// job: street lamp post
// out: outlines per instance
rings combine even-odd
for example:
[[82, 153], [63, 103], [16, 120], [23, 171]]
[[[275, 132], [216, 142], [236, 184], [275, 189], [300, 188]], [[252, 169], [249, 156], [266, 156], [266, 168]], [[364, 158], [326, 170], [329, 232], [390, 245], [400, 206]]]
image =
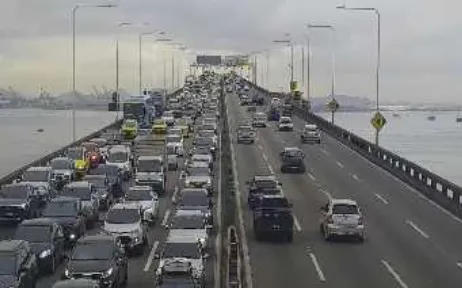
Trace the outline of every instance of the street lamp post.
[[294, 46], [292, 40], [288, 39], [290, 40], [275, 40], [272, 42], [277, 43], [283, 43], [288, 44], [288, 45], [290, 48], [290, 82], [292, 83], [294, 80]]
[[332, 31], [333, 35], [332, 39], [333, 39], [332, 45], [331, 60], [332, 65], [331, 84], [331, 94], [332, 98], [335, 98], [335, 90], [336, 70], [335, 51], [336, 50], [335, 45], [335, 30], [334, 26], [330, 25], [318, 25], [310, 24], [306, 26], [309, 28], [317, 29], [315, 28], [324, 29], [328, 29]]
[[139, 92], [141, 96], [142, 94], [142, 40], [143, 36], [159, 34], [163, 34], [165, 32], [155, 30], [155, 31], [148, 32], [144, 32], [139, 34]]
[[[117, 33], [116, 46], [116, 80], [115, 78], [116, 86], [115, 88], [117, 100], [116, 122], [118, 120], [119, 114], [120, 97], [119, 92], [119, 36]], [[119, 28], [132, 25], [132, 23], [128, 22], [121, 22], [118, 24], [118, 28]]]
[[[76, 13], [79, 8], [113, 8], [118, 6], [115, 4], [103, 4], [93, 5], [76, 5], [72, 10], [72, 91], [74, 98], [76, 95]], [[76, 126], [75, 113], [76, 115], [75, 106], [75, 98], [73, 102], [72, 117], [72, 124], [73, 142], [77, 141], [76, 140]]]
[[[166, 55], [165, 51], [161, 51], [163, 52], [163, 84], [165, 92], [167, 89], [167, 80], [166, 76], [167, 70], [167, 64]], [[156, 39], [156, 42], [170, 42], [173, 40], [169, 38], [159, 38], [161, 39]]]
[[[375, 73], [376, 75], [376, 113], [380, 112], [379, 102], [380, 82], [379, 83], [380, 78], [381, 46], [381, 18], [379, 10], [377, 8], [367, 7], [347, 7], [345, 5], [341, 6], [338, 6], [337, 9], [341, 9], [349, 11], [367, 11], [372, 12], [376, 15], [377, 23], [377, 56]], [[379, 131], [380, 130], [376, 129], [375, 142], [376, 146], [380, 145], [379, 144]]]

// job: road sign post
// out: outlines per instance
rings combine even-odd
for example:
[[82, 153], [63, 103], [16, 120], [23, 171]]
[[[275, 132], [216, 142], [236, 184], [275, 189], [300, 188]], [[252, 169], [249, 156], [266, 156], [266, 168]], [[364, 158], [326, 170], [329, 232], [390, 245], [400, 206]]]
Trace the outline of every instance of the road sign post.
[[332, 124], [335, 124], [335, 113], [339, 108], [339, 104], [335, 98], [333, 98], [327, 105], [328, 108], [331, 112], [331, 120]]
[[376, 146], [379, 146], [379, 133], [382, 128], [386, 125], [387, 121], [385, 117], [379, 112], [376, 112], [372, 118], [371, 121], [372, 126], [374, 127], [376, 131], [375, 136], [375, 142]]

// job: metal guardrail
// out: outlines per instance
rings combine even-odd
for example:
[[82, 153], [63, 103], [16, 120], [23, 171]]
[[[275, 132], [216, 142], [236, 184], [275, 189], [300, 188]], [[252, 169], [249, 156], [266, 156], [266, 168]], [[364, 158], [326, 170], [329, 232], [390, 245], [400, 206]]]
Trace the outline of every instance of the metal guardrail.
[[[121, 126], [122, 120], [118, 120], [88, 135], [83, 137], [80, 139], [61, 148], [38, 159], [17, 169], [14, 171], [0, 178], [0, 186], [11, 183], [18, 178], [18, 176], [24, 173], [24, 171], [31, 167], [38, 166], [45, 166], [48, 162], [54, 158], [64, 154], [68, 148], [80, 145], [82, 143], [99, 136], [108, 130], [112, 130]], [[184, 88], [180, 88], [169, 95], [176, 95], [182, 92]]]
[[227, 240], [227, 269], [226, 288], [242, 288], [241, 281], [241, 257], [239, 241], [236, 228], [233, 226], [228, 227]]
[[[310, 112], [305, 108], [301, 108], [308, 106], [303, 104], [299, 107], [294, 107], [294, 114], [307, 122], [315, 123], [322, 131], [328, 134], [355, 151], [373, 163], [387, 171], [402, 181], [408, 184], [426, 196], [458, 217], [462, 219], [462, 188], [454, 183], [430, 171], [425, 168], [394, 153], [386, 149], [376, 145], [345, 129], [336, 125], [321, 117]], [[248, 85], [264, 95], [268, 95], [271, 92], [248, 81]]]

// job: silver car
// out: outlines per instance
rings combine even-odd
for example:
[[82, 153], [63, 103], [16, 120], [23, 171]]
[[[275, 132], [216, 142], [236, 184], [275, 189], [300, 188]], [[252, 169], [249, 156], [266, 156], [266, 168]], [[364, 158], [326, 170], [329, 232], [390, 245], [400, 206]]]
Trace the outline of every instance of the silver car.
[[365, 237], [365, 228], [362, 215], [356, 201], [348, 199], [331, 199], [325, 206], [321, 207], [322, 214], [323, 212], [320, 228], [321, 232], [326, 240], [330, 240], [334, 236], [352, 236], [357, 237], [359, 241], [363, 241]]

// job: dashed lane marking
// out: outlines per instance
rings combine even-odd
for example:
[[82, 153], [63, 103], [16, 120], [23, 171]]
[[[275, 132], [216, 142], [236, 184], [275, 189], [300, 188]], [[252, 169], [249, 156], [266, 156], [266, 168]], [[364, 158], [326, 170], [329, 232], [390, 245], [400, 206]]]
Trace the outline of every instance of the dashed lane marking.
[[406, 223], [416, 231], [423, 237], [427, 239], [430, 238], [428, 234], [426, 233], [414, 223], [412, 221], [408, 220], [406, 220]]
[[324, 274], [320, 266], [314, 253], [310, 252], [309, 251], [309, 255], [318, 275], [320, 281], [322, 282], [326, 282], [326, 279]]
[[301, 232], [302, 230], [302, 229], [297, 217], [294, 215], [294, 225], [297, 231], [297, 232]]
[[307, 172], [308, 177], [313, 181], [316, 181], [316, 179], [313, 174], [312, 174], [309, 172]]
[[353, 179], [359, 182], [360, 181], [357, 175], [355, 174], [353, 174], [352, 177]]
[[153, 259], [155, 255], [157, 248], [159, 244], [159, 241], [156, 241], [154, 242], [149, 255], [148, 257], [145, 265], [143, 271], [146, 272], [149, 270], [151, 265], [152, 265]]
[[390, 274], [391, 274], [398, 283], [399, 284], [401, 288], [409, 288], [407, 284], [403, 281], [399, 275], [391, 266], [387, 261], [383, 260], [381, 260], [382, 263]]
[[344, 166], [341, 162], [337, 161], [336, 162], [337, 166], [341, 167], [339, 168], [344, 168]]
[[169, 218], [171, 211], [169, 208], [165, 213], [164, 217], [161, 223], [162, 226], [165, 226], [166, 225], [168, 220], [169, 220]]
[[387, 204], [388, 204], [388, 202], [384, 197], [377, 193], [374, 193], [375, 197], [381, 201], [382, 203]]

